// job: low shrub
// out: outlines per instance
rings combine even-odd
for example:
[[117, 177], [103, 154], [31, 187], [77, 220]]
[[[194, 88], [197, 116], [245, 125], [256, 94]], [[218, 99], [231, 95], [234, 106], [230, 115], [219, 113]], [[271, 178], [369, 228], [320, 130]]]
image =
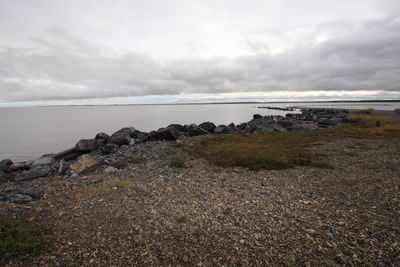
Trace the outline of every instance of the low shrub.
[[4, 216], [0, 216], [0, 263], [6, 263], [9, 259], [23, 260], [36, 251], [41, 247], [41, 243], [39, 237], [40, 232], [38, 224], [34, 222], [29, 221], [10, 218]]
[[172, 168], [185, 168], [187, 167], [186, 164], [185, 160], [181, 158], [174, 158], [170, 160], [169, 166]]

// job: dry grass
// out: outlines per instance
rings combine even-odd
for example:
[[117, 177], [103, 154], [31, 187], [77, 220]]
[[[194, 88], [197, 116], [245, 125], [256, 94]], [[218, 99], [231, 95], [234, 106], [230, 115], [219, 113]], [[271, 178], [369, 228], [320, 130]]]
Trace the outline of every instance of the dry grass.
[[381, 118], [356, 113], [349, 116], [356, 122], [351, 124], [345, 124], [335, 128], [312, 131], [276, 132], [267, 132], [255, 134], [250, 136], [242, 134], [216, 136], [210, 139], [205, 140], [190, 151], [206, 159], [210, 162], [218, 166], [226, 167], [235, 166], [245, 167], [252, 170], [267, 169], [282, 169], [289, 168], [299, 165], [318, 166], [316, 167], [330, 168], [334, 167], [327, 161], [327, 155], [316, 153], [309, 149], [316, 143], [331, 141], [349, 138], [370, 139], [395, 138], [400, 136], [400, 125], [391, 123]]
[[92, 187], [87, 187], [82, 191], [78, 192], [75, 196], [77, 200], [84, 200], [89, 199], [95, 196], [106, 195], [110, 192], [116, 190], [125, 190], [134, 187], [138, 178], [138, 177], [131, 175], [132, 176], [124, 177], [125, 178], [113, 177], [108, 179], [97, 185], [91, 186]]
[[0, 215], [0, 264], [6, 264], [8, 259], [24, 260], [28, 256], [36, 251], [41, 248], [40, 233], [40, 228], [38, 224], [30, 220], [23, 220], [11, 218], [11, 216]]

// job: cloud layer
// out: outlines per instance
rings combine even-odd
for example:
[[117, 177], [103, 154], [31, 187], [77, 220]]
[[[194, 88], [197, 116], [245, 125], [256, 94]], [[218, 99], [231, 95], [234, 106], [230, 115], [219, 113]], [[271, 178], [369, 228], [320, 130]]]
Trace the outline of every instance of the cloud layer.
[[[383, 97], [400, 98], [400, 17], [389, 13], [382, 18], [359, 21], [345, 20], [327, 22], [310, 28], [302, 28], [301, 34], [291, 43], [290, 36], [296, 36], [296, 30], [282, 31], [279, 35], [283, 38], [273, 38], [270, 31], [249, 32], [233, 36], [232, 40], [242, 53], [223, 55], [216, 54], [199, 56], [195, 50], [201, 50], [201, 42], [186, 43], [185, 47], [192, 47], [193, 54], [160, 58], [157, 53], [130, 51], [118, 51], [101, 43], [86, 40], [59, 26], [48, 27], [44, 32], [31, 36], [25, 45], [18, 43], [11, 45], [4, 43], [0, 48], [0, 102], [7, 103], [26, 101], [70, 100], [163, 95], [181, 95], [242, 93], [247, 96], [252, 93], [257, 94], [269, 94], [286, 92], [296, 98], [296, 91], [299, 97], [306, 92], [366, 92], [365, 97], [371, 92], [376, 92], [376, 98]], [[227, 36], [216, 37], [217, 41]]]

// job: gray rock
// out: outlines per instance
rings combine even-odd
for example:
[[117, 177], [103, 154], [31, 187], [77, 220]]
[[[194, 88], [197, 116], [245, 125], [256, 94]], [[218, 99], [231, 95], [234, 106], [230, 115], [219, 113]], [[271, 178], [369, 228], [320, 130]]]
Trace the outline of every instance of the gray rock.
[[20, 188], [15, 191], [15, 193], [23, 195], [25, 195], [29, 196], [33, 198], [41, 198], [44, 194], [43, 190], [39, 188]]
[[139, 132], [133, 127], [126, 127], [124, 128], [123, 128], [114, 133], [113, 133], [111, 137], [116, 136], [128, 136], [132, 138], [134, 138], [136, 137], [136, 133]]
[[71, 161], [76, 159], [82, 154], [80, 153], [70, 153], [66, 155], [66, 157], [65, 155], [63, 159], [66, 161]]
[[216, 127], [214, 131], [215, 134], [224, 134], [228, 133], [228, 127], [225, 125], [220, 125]]
[[100, 146], [100, 151], [105, 155], [109, 154], [111, 153], [113, 149], [117, 147], [117, 145], [113, 144], [107, 144], [105, 145], [101, 147]]
[[191, 129], [189, 131], [189, 135], [192, 136], [197, 136], [202, 135], [209, 134], [211, 133], [202, 128], [198, 126], [192, 126], [191, 124]]
[[68, 178], [73, 179], [78, 179], [79, 177], [80, 176], [76, 173], [74, 173]]
[[108, 174], [118, 172], [118, 169], [114, 167], [110, 166], [108, 166], [108, 167], [104, 169], [105, 174], [106, 173], [110, 173]]
[[108, 141], [109, 144], [114, 144], [119, 146], [124, 145], [129, 145], [130, 143], [131, 137], [128, 135], [124, 135], [120, 134], [122, 135], [115, 135], [111, 136], [109, 140]]
[[171, 127], [175, 128], [178, 132], [186, 132], [188, 130], [185, 126], [178, 124], [172, 124], [167, 127], [167, 128]]
[[9, 159], [5, 159], [1, 161], [0, 162], [0, 170], [6, 170], [9, 166], [13, 164], [13, 162]]
[[19, 174], [16, 176], [15, 180], [19, 182], [22, 181], [27, 181], [35, 179], [42, 177], [45, 177], [51, 174], [52, 172], [52, 170], [50, 166], [48, 165], [41, 165], [33, 167], [31, 169], [23, 171]]
[[178, 136], [178, 134], [177, 130], [173, 127], [170, 127], [166, 128], [162, 128], [155, 132], [153, 132], [150, 134], [150, 138], [156, 140], [165, 140], [172, 141], [177, 140]]
[[204, 122], [200, 124], [199, 127], [204, 130], [210, 133], [213, 133], [216, 127], [214, 123], [210, 122]]
[[254, 114], [253, 117], [253, 119], [261, 119], [264, 117], [262, 115], [258, 114]]
[[55, 161], [53, 157], [54, 156], [43, 156], [41, 157], [27, 162], [25, 165], [31, 168], [33, 168], [42, 165], [51, 165]]
[[65, 174], [68, 170], [68, 165], [62, 158], [59, 163], [58, 173], [63, 174]]
[[98, 133], [95, 137], [95, 139], [99, 140], [103, 140], [107, 141], [110, 137], [109, 135], [103, 132]]
[[78, 141], [75, 147], [75, 151], [80, 152], [91, 151], [96, 149], [97, 147], [97, 140], [95, 139], [82, 139]]
[[30, 202], [32, 201], [32, 197], [28, 196], [29, 195], [16, 194], [12, 194], [7, 197], [7, 201], [17, 204], [21, 204]]
[[337, 118], [322, 118], [318, 120], [318, 123], [321, 124], [326, 125], [333, 126], [341, 122], [341, 119]]
[[277, 122], [280, 126], [285, 127], [285, 128], [293, 126], [293, 122], [289, 120], [281, 120]]

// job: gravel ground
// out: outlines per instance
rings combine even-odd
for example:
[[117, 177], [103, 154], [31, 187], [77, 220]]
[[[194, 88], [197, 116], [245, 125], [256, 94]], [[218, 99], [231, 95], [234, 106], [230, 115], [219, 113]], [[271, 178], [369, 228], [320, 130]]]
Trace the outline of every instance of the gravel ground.
[[[27, 186], [42, 187], [46, 193], [42, 199], [19, 205], [0, 202], [0, 210], [28, 216], [46, 226], [45, 251], [31, 258], [29, 264], [35, 266], [123, 266], [142, 265], [206, 266], [223, 265], [227, 266], [304, 265], [342, 265], [393, 266], [400, 264], [400, 144], [399, 140], [342, 140], [335, 142], [316, 145], [313, 149], [327, 153], [333, 168], [300, 167], [276, 171], [251, 171], [241, 168], [221, 168], [212, 166], [201, 160], [188, 155], [183, 149], [184, 145], [173, 142], [151, 142], [130, 147], [108, 160], [134, 158], [127, 167], [114, 173], [106, 173], [102, 167], [88, 175], [77, 178], [59, 177], [44, 178], [24, 183]], [[174, 157], [183, 157], [186, 162], [187, 168], [173, 168], [168, 165]], [[204, 137], [182, 141], [186, 146]], [[0, 190], [12, 189], [13, 185], [1, 185]]]

